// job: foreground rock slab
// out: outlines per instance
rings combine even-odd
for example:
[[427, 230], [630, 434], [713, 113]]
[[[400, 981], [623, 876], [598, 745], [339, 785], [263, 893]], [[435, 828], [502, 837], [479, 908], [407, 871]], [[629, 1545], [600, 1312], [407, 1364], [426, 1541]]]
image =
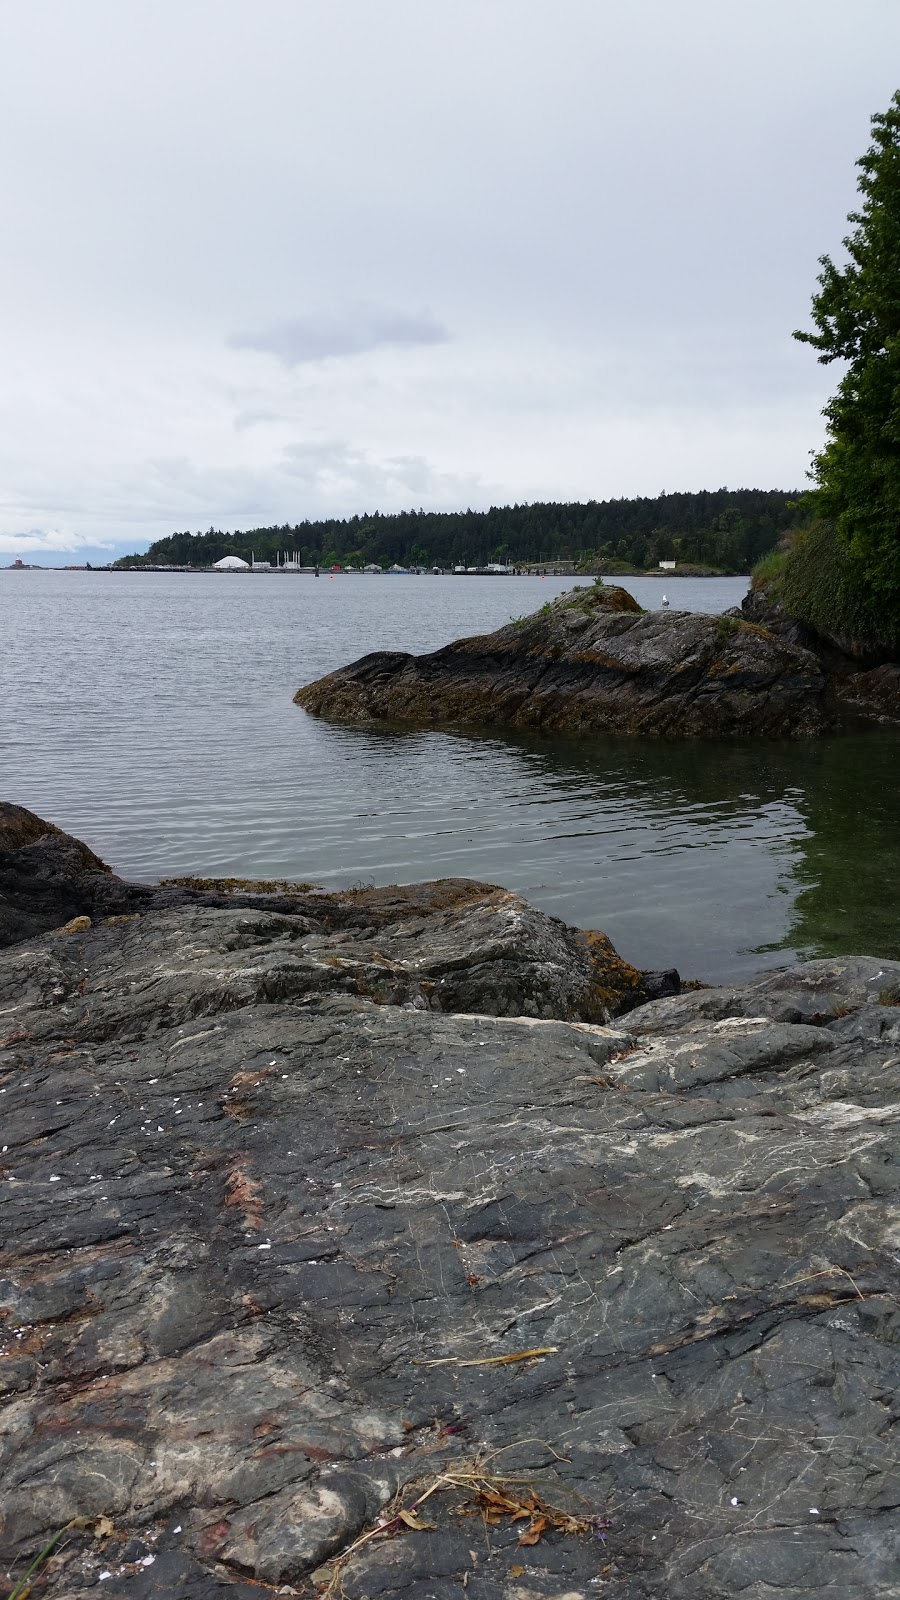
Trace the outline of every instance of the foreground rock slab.
[[483, 637], [464, 639], [424, 656], [382, 652], [370, 655], [298, 690], [294, 701], [312, 714], [347, 722], [393, 722], [420, 725], [532, 728], [583, 735], [603, 731], [675, 737], [812, 737], [834, 726], [822, 667], [810, 651], [745, 620], [685, 613], [643, 613], [625, 589], [599, 586], [569, 591], [533, 614]]
[[[224, 1009], [257, 1001], [341, 993], [425, 1009], [599, 1020], [680, 989], [677, 971], [643, 972], [621, 958], [604, 933], [570, 928], [502, 888], [462, 879], [330, 893], [306, 885], [188, 878], [153, 886], [124, 882], [80, 842], [25, 809], [0, 802], [0, 946], [13, 944], [51, 928], [59, 938], [87, 930], [98, 919], [108, 930], [154, 912], [243, 908], [254, 913], [234, 936], [235, 953], [255, 944], [267, 946], [266, 961], [249, 967], [238, 952], [227, 965], [221, 962], [216, 921], [186, 916], [178, 925], [202, 930], [195, 956], [204, 950], [205, 928], [212, 929], [212, 999], [205, 992], [211, 976], [203, 969], [172, 973], [168, 1006]], [[170, 925], [159, 921], [139, 927], [135, 944], [145, 962], [153, 947], [167, 955], [172, 937]], [[161, 993], [153, 980], [147, 1014], [158, 1008]], [[133, 1017], [140, 1014], [141, 999], [132, 995]], [[199, 994], [181, 993], [199, 984]]]
[[[863, 959], [806, 963], [742, 987], [670, 994], [608, 1023], [577, 1021], [561, 969], [577, 961], [560, 925], [470, 887], [469, 956], [437, 886], [377, 893], [366, 932], [257, 904], [183, 903], [24, 940], [0, 954], [0, 1184], [4, 1245], [0, 1276], [0, 1545], [9, 1588], [58, 1531], [69, 1530], [34, 1576], [32, 1595], [249, 1600], [265, 1592], [491, 1600], [623, 1600], [895, 1596], [900, 1553], [900, 1307], [900, 964]], [[415, 964], [417, 946], [453, 975], [452, 1010], [438, 1008]], [[515, 958], [499, 931], [515, 910]]]

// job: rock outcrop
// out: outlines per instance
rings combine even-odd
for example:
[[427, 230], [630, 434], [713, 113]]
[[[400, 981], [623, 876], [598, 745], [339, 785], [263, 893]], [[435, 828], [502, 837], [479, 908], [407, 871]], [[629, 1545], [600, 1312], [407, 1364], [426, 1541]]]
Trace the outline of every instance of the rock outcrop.
[[312, 714], [342, 721], [523, 728], [574, 734], [612, 732], [683, 737], [811, 737], [833, 726], [822, 666], [811, 652], [747, 620], [682, 612], [644, 613], [624, 589], [599, 586], [572, 590], [535, 613], [486, 636], [461, 640], [427, 655], [375, 652], [299, 690], [294, 701]]
[[0, 947], [59, 926], [80, 915], [112, 915], [132, 908], [136, 900], [144, 901], [148, 892], [142, 888], [125, 886], [86, 845], [21, 806], [0, 802]]
[[841, 702], [866, 718], [888, 724], [900, 724], [900, 663], [893, 662], [866, 670], [843, 672], [835, 685], [835, 690]]
[[4, 1217], [0, 1296], [0, 1547], [10, 1589], [57, 1533], [63, 1535], [32, 1578], [32, 1596], [254, 1600], [262, 1593], [490, 1600], [692, 1600], [889, 1599], [900, 1561], [900, 1309], [900, 1144], [900, 964], [860, 959], [808, 962], [741, 987], [672, 993], [608, 1023], [566, 1020], [596, 1006], [596, 947], [502, 891], [457, 882], [411, 889], [233, 898], [204, 890], [67, 933], [29, 936], [0, 954], [0, 1178]]
[[[677, 971], [643, 972], [622, 959], [602, 932], [570, 928], [501, 888], [464, 879], [328, 893], [308, 885], [258, 884], [240, 880], [180, 879], [154, 887], [123, 881], [80, 842], [23, 808], [0, 805], [0, 837], [10, 848], [0, 858], [0, 943], [14, 944], [52, 926], [57, 939], [87, 930], [98, 916], [106, 930], [147, 913], [185, 911], [178, 928], [206, 927], [203, 911], [246, 909], [256, 915], [240, 927], [258, 927], [258, 938], [244, 932], [236, 941], [234, 959], [217, 969], [215, 1010], [267, 999], [345, 993], [376, 1001], [442, 1011], [486, 1010], [493, 1014], [601, 1020], [680, 989]], [[149, 951], [154, 939], [162, 955], [172, 929], [156, 920], [139, 930], [142, 947]], [[256, 941], [267, 946], [266, 964], [247, 971], [241, 951]], [[201, 994], [195, 1002], [183, 995], [178, 1004], [201, 1015], [207, 1003]], [[135, 1016], [142, 1002], [134, 993]]]
[[887, 724], [900, 724], [900, 663], [896, 659], [896, 648], [887, 641], [863, 641], [822, 633], [790, 616], [781, 602], [763, 585], [750, 589], [742, 601], [741, 614], [745, 620], [764, 628], [782, 641], [811, 652], [819, 661], [828, 683], [830, 696], [838, 712], [848, 712], [855, 717]]

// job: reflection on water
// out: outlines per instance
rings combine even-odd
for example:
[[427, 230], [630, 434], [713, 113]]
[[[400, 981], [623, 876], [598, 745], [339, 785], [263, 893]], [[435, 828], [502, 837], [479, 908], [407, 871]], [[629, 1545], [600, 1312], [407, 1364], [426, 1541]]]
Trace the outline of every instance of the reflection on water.
[[[880, 731], [816, 744], [665, 743], [609, 737], [582, 741], [545, 740], [534, 736], [475, 738], [426, 732], [390, 733], [322, 727], [323, 733], [375, 778], [383, 808], [359, 816], [354, 858], [362, 876], [382, 882], [403, 874], [403, 861], [416, 860], [431, 875], [461, 872], [505, 883], [571, 922], [604, 928], [636, 962], [650, 965], [678, 959], [684, 970], [723, 980], [782, 963], [794, 952], [806, 955], [860, 951], [900, 956], [897, 889], [900, 878], [900, 736]], [[399, 846], [393, 869], [383, 870], [376, 859], [384, 841], [385, 800]], [[388, 791], [384, 771], [397, 773], [398, 783]]]
[[[371, 648], [430, 648], [463, 633], [485, 631], [567, 587], [549, 580], [327, 580], [0, 573], [0, 675], [16, 692], [3, 698], [1, 791], [83, 836], [122, 872], [147, 877], [183, 872], [300, 877], [335, 884], [461, 874], [502, 882], [569, 921], [604, 928], [631, 959], [720, 980], [783, 962], [790, 954], [858, 950], [900, 955], [894, 906], [900, 857], [899, 738], [882, 732], [817, 744], [717, 745], [603, 738], [581, 741], [368, 731], [317, 723], [290, 703], [296, 686]], [[734, 604], [745, 587], [740, 581], [694, 583], [705, 610]], [[686, 603], [667, 580], [672, 606]]]
[[807, 776], [801, 808], [810, 833], [796, 863], [790, 887], [793, 903], [790, 946], [804, 955], [868, 952], [897, 958], [900, 954], [900, 735], [895, 731], [820, 744], [807, 753]]

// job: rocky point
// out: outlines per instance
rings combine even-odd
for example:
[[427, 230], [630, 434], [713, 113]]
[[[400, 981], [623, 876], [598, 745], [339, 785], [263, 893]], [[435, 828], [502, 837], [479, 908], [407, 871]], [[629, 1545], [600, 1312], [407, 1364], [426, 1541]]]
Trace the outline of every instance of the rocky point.
[[717, 617], [685, 612], [644, 612], [625, 589], [600, 585], [571, 590], [535, 612], [486, 636], [462, 639], [424, 656], [389, 651], [371, 654], [300, 689], [294, 700], [309, 713], [341, 721], [455, 726], [530, 728], [565, 734], [608, 732], [685, 737], [812, 737], [835, 727], [836, 717], [824, 669], [814, 652], [741, 616]]

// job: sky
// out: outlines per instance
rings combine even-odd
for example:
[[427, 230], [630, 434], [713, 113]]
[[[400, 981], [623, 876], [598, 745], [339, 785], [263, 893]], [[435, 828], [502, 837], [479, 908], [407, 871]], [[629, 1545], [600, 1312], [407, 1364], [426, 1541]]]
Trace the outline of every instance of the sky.
[[50, 565], [115, 558], [177, 529], [240, 528], [407, 507], [453, 509], [546, 499], [583, 500], [721, 487], [799, 488], [822, 436], [821, 408], [840, 375], [790, 335], [808, 322], [820, 254], [839, 254], [872, 114], [886, 107], [900, 80], [900, 6], [892, 0], [480, 0], [0, 0], [0, 183], [4, 244], [0, 259], [0, 554]]

